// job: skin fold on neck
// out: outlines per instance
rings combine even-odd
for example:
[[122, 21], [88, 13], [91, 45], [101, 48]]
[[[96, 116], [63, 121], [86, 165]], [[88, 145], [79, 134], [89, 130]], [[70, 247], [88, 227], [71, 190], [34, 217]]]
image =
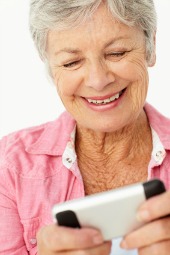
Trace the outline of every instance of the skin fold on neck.
[[150, 137], [151, 139], [151, 134], [150, 127], [147, 120], [146, 113], [142, 112], [137, 120], [133, 123], [115, 132], [111, 133], [107, 133], [97, 132], [92, 130], [86, 129], [77, 125], [76, 138], [76, 144], [77, 152], [79, 156], [91, 158], [95, 161], [95, 157], [100, 156], [101, 159], [105, 156], [110, 156], [114, 153], [114, 159], [117, 161], [121, 161], [128, 158], [132, 159], [135, 155], [143, 152], [143, 150], [146, 150], [147, 141], [146, 138]]
[[[120, 130], [112, 133], [98, 133], [92, 130], [86, 129], [78, 125], [76, 133], [76, 149], [79, 167], [84, 181], [86, 193], [88, 194], [121, 186], [125, 184], [129, 184], [127, 176], [129, 175], [131, 179], [131, 183], [139, 181], [143, 181], [146, 177], [147, 171], [147, 166], [151, 158], [152, 144], [152, 139], [151, 130], [145, 113], [143, 110], [142, 112], [136, 121]], [[101, 187], [98, 180], [102, 180]]]

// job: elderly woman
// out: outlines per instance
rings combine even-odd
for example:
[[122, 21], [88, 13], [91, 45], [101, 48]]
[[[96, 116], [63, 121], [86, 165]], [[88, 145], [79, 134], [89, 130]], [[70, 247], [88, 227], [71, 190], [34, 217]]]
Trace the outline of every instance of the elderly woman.
[[[66, 110], [57, 120], [40, 126], [26, 129], [9, 135], [0, 141], [0, 253], [4, 255], [36, 255], [49, 255], [60, 254], [76, 255], [81, 254], [94, 255], [118, 254], [161, 255], [170, 255], [170, 218], [165, 216], [170, 214], [170, 154], [170, 120], [164, 117], [146, 102], [148, 86], [148, 67], [155, 65], [155, 47], [156, 17], [153, 0], [133, 0], [129, 1], [119, 0], [61, 0], [31, 0], [30, 25], [32, 36], [41, 58], [45, 62]], [[74, 229], [66, 227], [57, 226], [52, 222], [51, 209], [54, 204], [134, 183], [145, 181], [155, 177], [162, 179], [167, 189], [165, 193], [149, 200], [140, 207], [137, 215], [139, 220], [148, 223], [124, 237], [120, 244], [114, 240], [111, 252], [111, 241], [105, 243], [101, 234], [98, 230], [91, 228]]]

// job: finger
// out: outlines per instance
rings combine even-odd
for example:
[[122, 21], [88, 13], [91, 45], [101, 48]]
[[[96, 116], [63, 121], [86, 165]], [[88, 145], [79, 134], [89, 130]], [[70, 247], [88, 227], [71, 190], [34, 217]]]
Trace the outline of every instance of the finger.
[[150, 246], [142, 248], [138, 250], [138, 255], [149, 255], [147, 254], [154, 255], [169, 255], [170, 253], [170, 241], [168, 241], [170, 240], [154, 244]]
[[121, 247], [124, 248], [129, 249], [140, 248], [146, 246], [151, 245], [157, 242], [159, 242], [165, 240], [170, 240], [170, 217], [162, 219], [161, 219], [147, 224], [139, 229], [131, 233], [124, 237], [123, 242], [122, 240]]
[[158, 218], [163, 217], [170, 214], [170, 191], [167, 191], [167, 192], [149, 199], [140, 207], [137, 215], [137, 219], [142, 222], [147, 222]]
[[54, 224], [44, 227], [40, 232], [37, 236], [38, 236], [37, 239], [41, 239], [41, 243], [43, 241], [47, 248], [52, 251], [58, 251], [79, 249], [83, 249], [92, 247], [103, 243], [103, 239], [102, 236], [98, 230], [87, 228], [77, 229], [65, 227], [58, 227], [58, 226]]
[[78, 250], [74, 251], [76, 250], [69, 251], [62, 253], [60, 253], [60, 255], [64, 254], [65, 255], [92, 255], [109, 255], [111, 252], [111, 242], [106, 242], [101, 245], [97, 246], [93, 248], [85, 249], [87, 250]]

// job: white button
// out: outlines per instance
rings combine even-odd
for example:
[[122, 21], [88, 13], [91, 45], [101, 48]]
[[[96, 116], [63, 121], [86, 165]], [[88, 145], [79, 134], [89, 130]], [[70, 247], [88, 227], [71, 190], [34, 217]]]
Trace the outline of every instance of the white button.
[[162, 151], [158, 151], [156, 154], [156, 156], [158, 159], [162, 157], [163, 156], [163, 152]]
[[66, 160], [68, 163], [72, 163], [72, 159], [68, 158], [66, 158]]
[[165, 155], [164, 151], [157, 151], [155, 155], [156, 156], [156, 160], [158, 163], [162, 163], [163, 159], [164, 159]]
[[37, 241], [35, 238], [31, 238], [33, 239], [30, 239], [30, 243], [33, 245], [34, 245], [38, 242]]

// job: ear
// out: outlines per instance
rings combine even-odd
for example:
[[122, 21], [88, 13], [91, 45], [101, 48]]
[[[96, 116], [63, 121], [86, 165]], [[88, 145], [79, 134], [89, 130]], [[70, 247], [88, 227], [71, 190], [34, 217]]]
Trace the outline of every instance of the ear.
[[154, 45], [151, 57], [149, 61], [148, 62], [148, 67], [153, 67], [155, 65], [156, 61], [156, 30], [153, 37], [153, 39]]

